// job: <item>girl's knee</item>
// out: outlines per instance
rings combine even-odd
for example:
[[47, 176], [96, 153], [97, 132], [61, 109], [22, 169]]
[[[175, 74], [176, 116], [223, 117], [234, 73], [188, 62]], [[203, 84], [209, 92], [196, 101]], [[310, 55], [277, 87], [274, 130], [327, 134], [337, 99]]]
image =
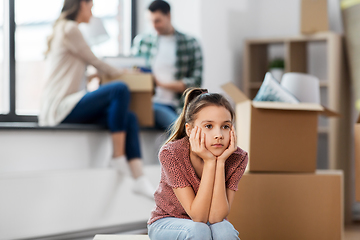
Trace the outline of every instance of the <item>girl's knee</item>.
[[239, 234], [239, 232], [235, 229], [231, 223], [225, 220], [224, 221], [211, 225], [211, 229], [213, 240], [220, 240], [224, 239], [233, 240], [240, 240], [238, 236]]
[[188, 230], [187, 234], [189, 239], [204, 240], [202, 239], [206, 240], [211, 239], [211, 231], [208, 225], [204, 223], [200, 222], [193, 222], [192, 224], [188, 226]]

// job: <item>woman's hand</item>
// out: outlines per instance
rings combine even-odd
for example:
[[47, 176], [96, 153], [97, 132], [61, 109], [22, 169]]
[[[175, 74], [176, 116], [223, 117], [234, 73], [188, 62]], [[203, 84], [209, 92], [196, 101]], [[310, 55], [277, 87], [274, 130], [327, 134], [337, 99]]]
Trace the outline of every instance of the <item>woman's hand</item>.
[[206, 148], [205, 143], [205, 133], [202, 132], [201, 128], [195, 126], [191, 131], [189, 139], [191, 148], [191, 151], [194, 153], [204, 161], [204, 162], [210, 160], [216, 160], [216, 157]]
[[217, 158], [218, 161], [222, 161], [225, 162], [231, 154], [235, 152], [237, 149], [237, 141], [234, 126], [232, 126], [230, 133], [230, 142], [228, 148], [219, 156]]
[[100, 77], [98, 73], [93, 73], [95, 74], [91, 74], [87, 76], [88, 83], [89, 81], [90, 83], [93, 79], [97, 78], [98, 82], [100, 78]]

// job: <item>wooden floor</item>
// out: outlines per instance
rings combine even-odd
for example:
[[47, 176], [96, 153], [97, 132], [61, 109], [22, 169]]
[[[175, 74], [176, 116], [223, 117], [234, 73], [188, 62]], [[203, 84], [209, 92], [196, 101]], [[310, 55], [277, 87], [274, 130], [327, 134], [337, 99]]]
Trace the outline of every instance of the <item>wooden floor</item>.
[[360, 222], [358, 222], [348, 226], [345, 226], [345, 240], [360, 240]]

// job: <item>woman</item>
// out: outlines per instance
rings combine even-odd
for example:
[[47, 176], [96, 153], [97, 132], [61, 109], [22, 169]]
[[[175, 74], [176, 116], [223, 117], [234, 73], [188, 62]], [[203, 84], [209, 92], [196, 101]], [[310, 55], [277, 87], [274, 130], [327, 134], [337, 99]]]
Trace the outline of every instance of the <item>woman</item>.
[[[136, 117], [133, 113], [129, 112], [129, 100], [130, 94], [126, 84], [119, 82], [115, 82], [104, 85], [92, 92], [85, 92], [87, 78], [85, 75], [86, 65], [93, 65], [99, 72], [94, 76], [115, 78], [120, 76], [123, 72], [114, 68], [98, 59], [93, 53], [85, 41], [78, 27], [79, 23], [88, 23], [92, 15], [91, 11], [93, 4], [92, 0], [65, 0], [61, 14], [54, 24], [53, 33], [48, 40], [48, 49], [46, 53], [46, 71], [47, 83], [44, 90], [39, 117], [39, 126], [53, 126], [62, 123], [91, 123], [104, 125], [110, 130], [113, 143], [113, 158], [109, 164], [125, 174], [128, 165], [135, 181], [134, 192], [153, 198], [153, 188], [143, 173], [138, 134], [139, 129]], [[127, 166], [126, 159], [129, 161]]]

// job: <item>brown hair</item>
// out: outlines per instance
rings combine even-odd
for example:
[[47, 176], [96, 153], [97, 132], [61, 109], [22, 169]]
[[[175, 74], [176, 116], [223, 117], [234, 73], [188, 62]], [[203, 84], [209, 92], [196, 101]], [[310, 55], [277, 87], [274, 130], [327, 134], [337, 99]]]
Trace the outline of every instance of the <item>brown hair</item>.
[[[60, 21], [65, 19], [68, 20], [73, 20], [73, 22], [76, 18], [80, 9], [80, 3], [83, 1], [89, 2], [94, 0], [64, 0], [63, 9], [62, 7], [61, 13], [59, 17], [55, 22], [53, 26], [53, 30]], [[51, 45], [51, 43], [54, 37], [54, 32], [48, 37], [47, 42], [47, 44], [48, 48], [45, 53], [45, 57], [50, 51]]]
[[183, 93], [184, 101], [184, 106], [182, 111], [180, 115], [176, 121], [173, 125], [170, 130], [171, 134], [165, 144], [175, 140], [180, 139], [187, 136], [185, 126], [186, 123], [192, 124], [196, 118], [196, 114], [204, 108], [208, 106], [220, 106], [226, 108], [230, 112], [232, 122], [235, 118], [235, 114], [234, 110], [231, 105], [225, 97], [220, 94], [216, 93], [208, 93], [207, 89], [193, 88], [189, 88]]

